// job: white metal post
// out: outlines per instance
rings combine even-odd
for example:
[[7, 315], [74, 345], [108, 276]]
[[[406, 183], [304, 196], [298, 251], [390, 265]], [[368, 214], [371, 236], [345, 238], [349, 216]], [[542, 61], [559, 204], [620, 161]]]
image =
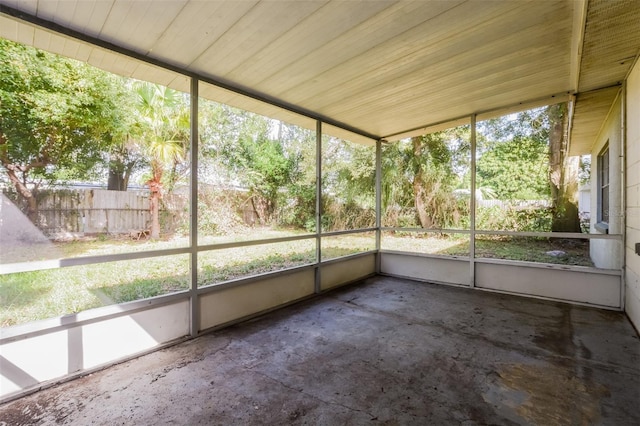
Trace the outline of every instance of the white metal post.
[[381, 162], [381, 147], [382, 141], [380, 140], [376, 140], [375, 179], [376, 215], [376, 242], [375, 240], [376, 257], [375, 270], [376, 274], [380, 274], [381, 270], [381, 224], [382, 210], [381, 200], [382, 196], [381, 191], [381, 181], [382, 177]]
[[321, 269], [320, 271], [322, 257], [321, 242], [322, 224], [321, 226], [322, 218], [322, 122], [317, 119], [316, 126], [316, 257], [315, 280], [315, 293], [319, 293], [321, 290]]
[[627, 162], [627, 156], [626, 152], [627, 144], [626, 132], [627, 124], [627, 85], [625, 80], [622, 85], [621, 94], [621, 157], [620, 165], [621, 181], [621, 201], [619, 211], [621, 226], [620, 231], [622, 235], [620, 242], [622, 246], [620, 249], [622, 253], [621, 269], [620, 302], [620, 308], [623, 312], [625, 309], [626, 293], [625, 289], [626, 281], [625, 271], [626, 267], [626, 244], [627, 240], [626, 225], [626, 213], [627, 203], [626, 196], [627, 176], [626, 172]]
[[475, 287], [475, 237], [476, 223], [475, 219], [476, 211], [476, 120], [477, 116], [474, 113], [471, 117], [471, 138], [470, 142], [471, 160], [470, 199], [470, 241], [469, 248], [470, 270], [470, 287]]
[[198, 254], [197, 250], [198, 246], [198, 152], [198, 112], [199, 82], [197, 78], [191, 78], [190, 103], [190, 234], [190, 279], [191, 283], [190, 290], [190, 335], [194, 337], [198, 335], [199, 329], [200, 318], [198, 294]]

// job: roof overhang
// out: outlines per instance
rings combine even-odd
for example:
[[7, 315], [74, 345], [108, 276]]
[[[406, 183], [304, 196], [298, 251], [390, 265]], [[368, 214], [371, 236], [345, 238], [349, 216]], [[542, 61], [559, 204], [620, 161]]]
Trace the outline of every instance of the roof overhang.
[[[612, 86], [623, 79], [640, 47], [640, 2], [592, 0], [524, 1], [362, 1], [277, 1], [105, 0], [0, 0], [0, 36], [80, 60], [121, 75], [150, 81], [188, 92], [192, 76], [207, 82], [200, 87], [201, 96], [313, 129], [318, 118], [326, 123], [325, 129], [340, 137], [366, 143], [379, 138], [396, 139], [458, 122], [473, 114], [488, 116], [565, 100], [581, 92]], [[575, 124], [580, 122], [581, 110], [576, 106]]]
[[621, 90], [620, 85], [607, 88], [578, 94], [575, 99], [572, 122], [571, 123], [571, 143], [569, 149], [569, 155], [580, 155], [589, 154], [594, 143], [612, 107], [612, 105]]
[[586, 14], [583, 45], [581, 50], [578, 89], [576, 94], [570, 139], [569, 155], [589, 154], [619, 92], [628, 74], [632, 68], [640, 52], [640, 1], [593, 1], [589, 1]]

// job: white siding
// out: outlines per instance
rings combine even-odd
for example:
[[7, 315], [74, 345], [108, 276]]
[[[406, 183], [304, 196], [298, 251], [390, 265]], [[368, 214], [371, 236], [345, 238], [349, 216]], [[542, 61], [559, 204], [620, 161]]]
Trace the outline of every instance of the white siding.
[[[609, 234], [621, 234], [623, 224], [621, 206], [621, 172], [622, 168], [621, 159], [621, 97], [617, 97], [591, 151], [592, 161], [591, 180], [593, 187], [591, 199], [591, 233], [600, 233], [595, 227], [598, 217], [598, 164], [597, 157], [608, 142], [609, 151]], [[618, 240], [591, 240], [590, 251], [591, 257], [596, 267], [608, 269], [617, 269], [621, 268], [622, 246]]]
[[625, 294], [625, 309], [629, 317], [637, 329], [640, 329], [640, 257], [635, 252], [635, 244], [640, 242], [640, 63], [636, 63], [627, 81], [626, 104], [626, 145], [627, 149], [626, 156], [626, 228], [627, 232], [626, 245]]

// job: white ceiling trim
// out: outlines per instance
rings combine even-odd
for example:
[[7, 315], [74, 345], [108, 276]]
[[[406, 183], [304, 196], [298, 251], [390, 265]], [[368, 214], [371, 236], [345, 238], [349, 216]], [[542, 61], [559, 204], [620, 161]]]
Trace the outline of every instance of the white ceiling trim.
[[584, 40], [584, 36], [587, 13], [588, 1], [586, 0], [576, 0], [574, 7], [574, 15], [572, 41], [571, 54], [571, 66], [570, 75], [571, 89], [572, 93], [578, 92], [580, 73], [580, 67], [582, 59]]

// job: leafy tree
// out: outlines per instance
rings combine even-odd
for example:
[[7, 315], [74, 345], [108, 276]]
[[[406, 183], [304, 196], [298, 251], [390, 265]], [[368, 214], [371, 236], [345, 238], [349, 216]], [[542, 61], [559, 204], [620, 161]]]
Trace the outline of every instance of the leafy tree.
[[279, 197], [280, 190], [290, 182], [293, 163], [290, 158], [287, 158], [279, 141], [266, 138], [253, 139], [241, 138], [240, 152], [243, 161], [246, 166], [246, 180], [253, 195], [252, 201], [262, 223], [270, 223], [281, 197]]
[[578, 211], [578, 187], [580, 160], [579, 156], [567, 157], [568, 145], [567, 133], [568, 129], [567, 104], [557, 104], [547, 107], [546, 111], [550, 121], [549, 144], [549, 181], [553, 207], [552, 232], [581, 232], [580, 221]]
[[382, 159], [382, 209], [388, 213], [392, 211], [394, 206], [400, 210], [408, 208], [414, 209], [418, 225], [425, 228], [441, 228], [458, 226], [466, 213], [465, 201], [457, 199], [454, 190], [464, 185], [464, 178], [467, 174], [470, 159], [469, 130], [468, 125], [413, 138], [409, 141], [401, 141], [384, 147]]
[[479, 156], [477, 166], [478, 186], [491, 187], [500, 199], [551, 199], [553, 215], [551, 231], [580, 232], [577, 201], [579, 157], [567, 157], [567, 127], [566, 104], [557, 104], [544, 108], [538, 108], [487, 121], [479, 124], [478, 152]]
[[287, 203], [281, 203], [278, 209], [278, 220], [280, 225], [290, 225], [310, 231], [315, 230], [316, 192], [316, 135], [314, 131], [281, 122], [278, 123], [278, 138], [282, 145], [284, 153], [290, 161], [290, 177], [286, 186]]
[[447, 227], [458, 223], [461, 215], [458, 203], [453, 193], [455, 186], [455, 177], [452, 164], [452, 154], [449, 148], [446, 132], [438, 132], [427, 135], [411, 138], [413, 154], [412, 162], [413, 176], [412, 184], [415, 206], [421, 228]]
[[200, 104], [199, 118], [200, 130], [200, 142], [199, 146], [201, 157], [199, 168], [200, 174], [205, 181], [237, 185], [245, 184], [246, 154], [241, 147], [249, 145], [250, 141], [268, 138], [269, 130], [269, 122], [265, 117], [225, 105], [203, 100]]
[[400, 209], [412, 207], [414, 203], [411, 183], [413, 179], [413, 171], [408, 167], [412, 155], [412, 151], [407, 149], [407, 144], [400, 140], [399, 142], [391, 143], [382, 147], [381, 160], [382, 178], [381, 183], [382, 189], [381, 199], [382, 209], [385, 213], [390, 209], [395, 207]]
[[327, 136], [323, 137], [322, 178], [322, 213], [323, 228], [329, 231], [334, 230], [372, 227], [375, 223], [375, 149], [370, 146], [366, 146], [332, 137]]
[[160, 204], [165, 186], [170, 192], [180, 176], [179, 171], [180, 166], [186, 167], [182, 164], [189, 142], [189, 111], [182, 93], [162, 86], [146, 82], [138, 82], [135, 87], [137, 98], [138, 121], [141, 128], [141, 148], [149, 162], [150, 174], [146, 182], [150, 190], [151, 238], [159, 238], [160, 232], [159, 212]]
[[323, 141], [322, 164], [323, 180], [322, 185], [324, 194], [332, 194], [338, 197], [341, 202], [354, 202], [364, 205], [371, 206], [375, 196], [375, 151], [373, 147], [353, 143], [329, 136], [324, 136]]
[[144, 164], [145, 160], [139, 149], [137, 148], [135, 140], [130, 137], [126, 137], [123, 141], [114, 144], [109, 151], [105, 162], [107, 163], [108, 171], [107, 189], [117, 191], [126, 191], [133, 173], [137, 170], [141, 169]]
[[9, 180], [27, 206], [27, 214], [33, 222], [37, 222], [37, 208], [36, 193], [43, 183], [50, 183], [63, 179], [83, 179], [95, 171], [94, 166], [101, 161], [102, 155], [125, 130], [126, 121], [124, 112], [119, 108], [122, 98], [126, 95], [119, 78], [84, 64], [0, 38], [0, 162]]
[[580, 185], [586, 185], [590, 183], [591, 177], [591, 155], [582, 155], [579, 160], [579, 165], [578, 180]]
[[549, 184], [548, 180], [549, 164], [548, 156], [549, 124], [548, 116], [543, 108], [539, 108], [497, 118], [478, 123], [478, 131], [477, 144], [478, 149], [477, 172], [477, 187], [491, 188], [498, 199], [506, 200], [523, 199], [547, 199], [549, 195]]
[[132, 176], [134, 172], [141, 170], [146, 163], [146, 159], [143, 151], [138, 143], [142, 136], [143, 128], [138, 121], [138, 111], [136, 103], [136, 94], [133, 88], [135, 84], [133, 80], [122, 78], [122, 82], [127, 89], [127, 96], [122, 99], [119, 105], [120, 109], [126, 114], [126, 125], [122, 127], [123, 131], [111, 146], [103, 161], [107, 167], [107, 190], [126, 191]]
[[504, 142], [498, 142], [479, 157], [477, 161], [477, 186], [491, 188], [498, 199], [506, 200], [523, 199], [546, 199], [549, 195], [548, 173], [549, 167], [547, 154], [548, 150], [546, 143], [526, 136], [518, 136]]
[[201, 151], [206, 160], [211, 161], [212, 173], [220, 180], [246, 187], [250, 193], [250, 201], [262, 224], [272, 223], [279, 205], [286, 195], [283, 191], [287, 189], [292, 180], [296, 159], [294, 153], [285, 151], [285, 144], [279, 139], [283, 137], [281, 126], [279, 134], [280, 138], [274, 138], [273, 131], [274, 121], [260, 115], [213, 103], [206, 103], [203, 111], [204, 119], [201, 145]]

